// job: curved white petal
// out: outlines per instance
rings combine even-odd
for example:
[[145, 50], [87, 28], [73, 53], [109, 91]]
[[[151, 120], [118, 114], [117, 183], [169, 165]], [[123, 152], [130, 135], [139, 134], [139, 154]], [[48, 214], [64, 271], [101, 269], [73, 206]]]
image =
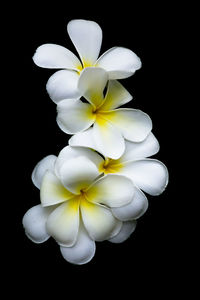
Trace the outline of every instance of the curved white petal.
[[54, 69], [54, 68], [58, 68], [78, 70], [81, 66], [81, 64], [79, 60], [71, 51], [64, 47], [59, 45], [53, 44], [44, 44], [37, 48], [33, 58], [34, 63], [40, 67]]
[[57, 109], [58, 113], [57, 118], [57, 123], [61, 130], [68, 134], [72, 134], [76, 133], [80, 131], [83, 131], [88, 128], [94, 123], [95, 119], [95, 115], [93, 114], [92, 107], [90, 104], [84, 103], [79, 100], [69, 99], [67, 100], [63, 100], [58, 103]]
[[108, 85], [107, 94], [106, 92], [105, 100], [103, 104], [100, 108], [100, 110], [105, 111], [111, 110], [116, 108], [129, 102], [132, 100], [132, 97], [130, 93], [123, 87], [121, 83], [120, 83], [116, 80], [109, 80]]
[[100, 27], [96, 22], [79, 19], [75, 20], [73, 20], [68, 23], [67, 27], [68, 33], [83, 63], [84, 67], [87, 67], [88, 65], [92, 65], [96, 60], [99, 54], [101, 46], [102, 40], [102, 31]]
[[79, 224], [79, 202], [77, 198], [78, 197], [76, 197], [62, 204], [51, 213], [47, 220], [47, 231], [59, 244], [64, 245], [69, 247], [74, 245], [77, 239]]
[[126, 78], [134, 74], [135, 71], [141, 68], [141, 63], [140, 59], [135, 53], [130, 50], [126, 48], [120, 47], [113, 47], [106, 52], [97, 60], [96, 65], [97, 66], [105, 69], [109, 74], [109, 79], [119, 79]]
[[166, 187], [168, 183], [168, 172], [166, 166], [161, 162], [157, 160], [153, 159], [142, 159], [144, 160], [140, 160], [132, 162], [127, 163], [124, 167], [120, 172], [121, 173], [132, 179], [132, 180], [136, 186], [143, 190], [151, 195], [158, 195], [162, 193]]
[[152, 155], [156, 154], [159, 150], [159, 145], [158, 141], [153, 134], [153, 133], [150, 132], [146, 139], [141, 142], [136, 143], [136, 142], [125, 141], [125, 149], [124, 153], [121, 158], [120, 156], [120, 161], [123, 162], [131, 161], [141, 159], [152, 156]]
[[80, 132], [74, 135], [70, 138], [68, 142], [70, 146], [77, 147], [84, 147], [93, 149], [101, 153], [101, 152], [98, 148], [93, 138], [93, 128], [90, 128], [84, 131], [85, 132]]
[[93, 130], [93, 138], [95, 143], [100, 151], [105, 157], [109, 157], [114, 159], [118, 159], [124, 152], [125, 148], [125, 144], [124, 139], [119, 130], [109, 122], [106, 120], [102, 118], [103, 119], [98, 119], [98, 121], [94, 123]]
[[62, 70], [55, 72], [49, 79], [46, 86], [47, 91], [50, 97], [53, 101], [53, 102], [57, 103], [62, 100], [67, 99], [76, 99], [80, 97], [80, 94], [77, 87], [79, 76], [77, 72], [70, 70]]
[[71, 263], [80, 265], [88, 263], [94, 256], [96, 248], [95, 243], [89, 236], [84, 227], [80, 222], [78, 237], [76, 243], [71, 247], [60, 247], [61, 252], [64, 259]]
[[58, 177], [60, 177], [60, 170], [65, 162], [70, 160], [71, 159], [83, 156], [87, 158], [96, 165], [97, 168], [99, 168], [99, 166], [104, 160], [98, 153], [88, 148], [80, 147], [75, 147], [67, 146], [63, 148], [59, 154], [57, 159], [55, 163], [55, 172]]
[[23, 218], [22, 223], [24, 227], [26, 235], [27, 235], [29, 239], [36, 243], [40, 243], [44, 242], [50, 237], [46, 229], [46, 222], [49, 215], [52, 211], [53, 208], [45, 208], [40, 205], [36, 205], [27, 211]]
[[73, 158], [65, 162], [63, 165], [59, 170], [60, 177], [63, 184], [68, 190], [75, 194], [80, 194], [80, 190], [87, 188], [99, 174], [99, 172], [96, 166], [91, 160], [86, 157], [82, 156], [78, 156], [80, 157]]
[[64, 187], [60, 181], [55, 175], [55, 174], [50, 171], [46, 171], [46, 172], [43, 178], [40, 191], [40, 197], [42, 205], [43, 206], [49, 206], [61, 203], [66, 201], [73, 197], [74, 197], [74, 195]]
[[38, 162], [34, 169], [32, 173], [32, 180], [35, 186], [40, 189], [41, 183], [45, 173], [48, 170], [53, 171], [54, 169], [54, 165], [57, 157], [54, 155], [48, 155], [40, 161]]
[[124, 137], [126, 139], [135, 142], [140, 142], [144, 140], [148, 135], [152, 129], [152, 122], [149, 116], [145, 113], [139, 110], [135, 109], [121, 108], [122, 109], [117, 109], [103, 114], [103, 117], [109, 121], [117, 127], [120, 131]]
[[124, 176], [112, 174], [109, 174], [99, 179], [89, 187], [86, 193], [87, 198], [90, 202], [103, 204], [110, 207], [119, 207], [131, 202], [134, 196], [135, 188], [131, 180], [128, 178]]
[[121, 207], [113, 208], [112, 209], [113, 214], [120, 220], [123, 221], [133, 220], [137, 219], [143, 215], [146, 211], [148, 207], [148, 201], [144, 193], [137, 188], [135, 188], [135, 191], [134, 196], [131, 202]]
[[114, 217], [109, 209], [103, 206], [91, 203], [87, 201], [81, 201], [81, 207], [80, 205], [83, 222], [89, 234], [92, 239], [97, 241], [101, 241], [105, 240], [118, 233], [122, 225], [122, 223]]
[[109, 240], [110, 242], [115, 243], [121, 243], [128, 239], [133, 232], [134, 232], [136, 227], [137, 221], [126, 221], [128, 222], [123, 222], [123, 224], [120, 231], [117, 235], [110, 239]]
[[85, 68], [81, 73], [78, 83], [78, 88], [81, 95], [85, 97], [95, 108], [101, 105], [104, 101], [104, 97], [103, 92], [108, 80], [108, 76], [105, 70], [101, 69], [102, 68], [88, 67], [90, 68]]

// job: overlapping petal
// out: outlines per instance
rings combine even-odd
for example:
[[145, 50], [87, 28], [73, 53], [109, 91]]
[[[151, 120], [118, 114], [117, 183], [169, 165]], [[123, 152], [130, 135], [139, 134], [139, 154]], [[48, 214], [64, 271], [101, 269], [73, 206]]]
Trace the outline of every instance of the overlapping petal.
[[46, 222], [49, 215], [52, 212], [53, 208], [45, 208], [40, 205], [36, 205], [27, 211], [23, 218], [22, 222], [25, 230], [26, 235], [27, 235], [30, 240], [36, 243], [42, 243], [46, 241], [50, 237], [46, 229]]
[[83, 220], [84, 225], [86, 228], [89, 234], [92, 239], [98, 241], [102, 241], [111, 237], [117, 234], [119, 231], [122, 225], [122, 223], [114, 217], [112, 213], [109, 209], [104, 206], [98, 205], [97, 205], [86, 200], [81, 202], [81, 212]]
[[55, 72], [49, 79], [46, 86], [47, 91], [50, 97], [56, 104], [62, 100], [67, 99], [77, 99], [80, 97], [80, 93], [78, 89], [78, 83], [79, 77], [78, 73], [72, 70], [61, 70], [56, 72]]
[[131, 181], [131, 180], [124, 176], [112, 174], [109, 174], [99, 179], [92, 184], [87, 191], [86, 194], [88, 200], [93, 203], [98, 203], [103, 204], [110, 207], [117, 207], [125, 205], [128, 203], [130, 203], [134, 196], [135, 190], [134, 186]]
[[38, 162], [34, 169], [32, 173], [32, 180], [35, 186], [40, 189], [41, 184], [45, 173], [47, 170], [53, 171], [54, 169], [54, 165], [56, 160], [56, 156], [54, 155], [48, 155], [40, 161]]
[[126, 78], [134, 74], [136, 70], [140, 69], [141, 67], [141, 61], [137, 55], [129, 49], [121, 47], [113, 47], [106, 52], [97, 60], [96, 65], [97, 66], [102, 68], [106, 70], [109, 74], [109, 79], [119, 79]]
[[134, 184], [138, 187], [151, 195], [158, 195], [162, 193], [166, 187], [168, 183], [168, 172], [166, 166], [161, 162], [157, 160], [153, 159], [142, 159], [144, 160], [140, 160], [127, 163], [121, 171], [121, 174], [127, 176], [133, 180]]
[[79, 226], [79, 203], [78, 198], [74, 198], [62, 204], [53, 211], [48, 218], [47, 221], [46, 225], [48, 234], [52, 236], [60, 245], [68, 246], [69, 247], [74, 245], [77, 239], [78, 232]]
[[128, 239], [130, 236], [135, 230], [137, 223], [138, 222], [134, 220], [132, 221], [123, 222], [122, 226], [118, 234], [113, 237], [110, 239], [109, 240], [110, 242], [115, 243], [121, 243]]
[[84, 96], [93, 106], [95, 108], [99, 107], [104, 101], [104, 97], [103, 92], [108, 80], [108, 76], [105, 70], [104, 70], [100, 68], [91, 67], [89, 68], [85, 68], [82, 72], [80, 76], [78, 84], [78, 88], [82, 96]]
[[99, 172], [95, 164], [90, 160], [87, 157], [81, 156], [76, 158], [70, 159], [71, 160], [65, 162], [59, 172], [60, 172], [60, 177], [63, 185], [70, 191], [75, 194], [80, 194], [81, 190], [88, 188], [90, 184], [94, 181], [94, 179], [98, 177], [99, 173]]
[[142, 191], [135, 187], [134, 197], [133, 198], [131, 202], [125, 205], [120, 207], [112, 208], [112, 211], [115, 216], [120, 220], [122, 221], [135, 220], [142, 216], [146, 211], [148, 207], [148, 201], [146, 197]]
[[43, 206], [49, 206], [61, 203], [66, 201], [75, 196], [68, 190], [63, 186], [61, 182], [54, 173], [50, 171], [46, 171], [46, 172], [43, 178], [40, 191], [40, 197], [42, 205]]
[[62, 255], [67, 261], [71, 263], [80, 265], [88, 263], [93, 257], [95, 253], [96, 248], [94, 240], [92, 240], [89, 236], [82, 223], [81, 221], [79, 227], [79, 232], [78, 234], [76, 243], [71, 247], [65, 247], [61, 246], [60, 248]]
[[140, 142], [144, 140], [150, 132], [152, 129], [152, 122], [149, 116], [145, 113], [139, 110], [135, 109], [121, 108], [122, 109], [118, 109], [102, 114], [102, 117], [110, 122], [115, 125], [116, 128], [121, 132], [125, 139], [136, 142]]
[[59, 102], [57, 108], [58, 113], [57, 118], [57, 122], [62, 131], [63, 131], [68, 134], [72, 134], [76, 133], [80, 131], [83, 131], [88, 128], [94, 123], [96, 117], [93, 113], [91, 104], [84, 103], [79, 100], [69, 99], [67, 99]]

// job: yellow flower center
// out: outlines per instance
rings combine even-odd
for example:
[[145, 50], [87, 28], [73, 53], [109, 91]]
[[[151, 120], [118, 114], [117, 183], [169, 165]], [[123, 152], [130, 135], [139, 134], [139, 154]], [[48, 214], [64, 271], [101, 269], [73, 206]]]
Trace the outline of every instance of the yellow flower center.
[[100, 164], [99, 169], [100, 172], [105, 174], [114, 173], [119, 173], [120, 171], [123, 167], [123, 163], [121, 163], [120, 159], [116, 160], [108, 158], [106, 158], [106, 160], [102, 163]]

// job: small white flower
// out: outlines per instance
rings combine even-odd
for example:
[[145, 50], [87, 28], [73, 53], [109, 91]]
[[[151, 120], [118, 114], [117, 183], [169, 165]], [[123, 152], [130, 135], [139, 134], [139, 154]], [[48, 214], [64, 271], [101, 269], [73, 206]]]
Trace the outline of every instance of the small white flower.
[[[146, 210], [148, 206], [147, 198], [141, 190], [151, 195], [159, 195], [164, 191], [168, 183], [168, 172], [166, 166], [161, 162], [155, 159], [150, 159], [149, 157], [155, 154], [159, 151], [159, 145], [157, 140], [151, 132], [143, 142], [137, 143], [125, 141], [125, 152], [120, 158], [116, 160], [105, 157], [104, 159], [95, 151], [96, 158], [98, 156], [101, 161], [100, 164], [97, 158], [93, 161], [99, 169], [100, 174], [119, 174], [124, 175], [131, 179], [135, 187], [135, 193], [133, 199], [129, 204], [119, 208], [113, 208], [112, 211], [116, 217], [123, 221], [139, 218]], [[87, 147], [99, 151], [94, 142], [91, 129], [90, 129], [82, 133], [75, 135], [68, 141], [74, 150], [72, 150], [67, 147], [63, 149], [58, 157], [57, 163], [59, 164], [59, 159], [67, 158], [70, 152], [75, 151], [81, 155], [82, 151], [86, 156]]]
[[133, 99], [129, 93], [117, 80], [109, 80], [105, 98], [103, 93], [107, 83], [108, 77], [107, 72], [100, 68], [91, 68], [93, 67], [84, 69], [79, 80], [78, 86], [81, 93], [89, 103], [84, 103], [80, 100], [68, 99], [60, 101], [57, 106], [58, 113], [57, 122], [60, 128], [67, 134], [74, 134], [86, 130], [92, 125], [92, 134], [96, 144], [100, 152], [111, 158], [116, 159], [122, 155], [125, 149], [125, 139], [135, 142], [139, 142], [145, 139], [153, 127], [150, 117], [142, 111], [135, 109], [123, 108], [115, 109]]
[[33, 172], [32, 177], [34, 183], [40, 190], [41, 205], [38, 205], [28, 210], [23, 219], [23, 226], [28, 237], [33, 241], [37, 243], [41, 243], [47, 240], [51, 236], [55, 239], [60, 246], [63, 257], [68, 261], [77, 264], [84, 264], [91, 260], [95, 253], [95, 241], [101, 241], [109, 239], [114, 243], [118, 243], [124, 240], [134, 231], [136, 224], [135, 220], [124, 224], [112, 214], [112, 209], [126, 205], [131, 202], [135, 192], [135, 188], [131, 180], [124, 176], [120, 175], [110, 174], [99, 178], [99, 171], [96, 166], [97, 161], [101, 160], [93, 150], [83, 148], [81, 155], [69, 147], [69, 154], [66, 160], [63, 156], [63, 152], [59, 155], [59, 160], [53, 155], [48, 156], [38, 163]]
[[47, 90], [52, 100], [56, 103], [67, 98], [76, 98], [80, 95], [77, 89], [77, 84], [79, 77], [79, 75], [84, 68], [94, 66], [101, 67], [107, 71], [110, 79], [119, 79], [126, 78], [134, 74], [134, 72], [141, 67], [141, 61], [134, 52], [126, 48], [120, 47], [114, 47], [110, 49], [98, 58], [102, 41], [102, 31], [100, 27], [96, 22], [83, 20], [73, 20], [68, 23], [67, 28], [68, 33], [80, 57], [81, 61], [69, 50], [61, 46], [53, 44], [45, 44], [39, 47], [33, 57], [35, 64], [43, 68], [62, 69], [64, 70], [58, 71], [52, 76], [51, 76], [47, 84]]

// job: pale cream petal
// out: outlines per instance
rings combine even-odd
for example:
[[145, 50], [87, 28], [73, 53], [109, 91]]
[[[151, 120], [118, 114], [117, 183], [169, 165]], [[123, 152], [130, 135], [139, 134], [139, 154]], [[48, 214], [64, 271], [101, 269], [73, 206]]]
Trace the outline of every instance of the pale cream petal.
[[41, 184], [45, 173], [47, 170], [54, 171], [54, 165], [57, 157], [54, 155], [48, 155], [40, 161], [38, 162], [34, 169], [32, 173], [32, 180], [35, 186], [40, 189]]
[[70, 200], [62, 204], [51, 213], [47, 220], [47, 230], [48, 234], [54, 238], [59, 244], [63, 246], [64, 245], [69, 247], [74, 245], [77, 239], [78, 232], [79, 226], [79, 197], [75, 197]]
[[103, 204], [110, 207], [119, 207], [127, 204], [131, 202], [134, 196], [135, 188], [131, 180], [130, 179], [126, 177], [121, 175], [109, 174], [99, 179], [89, 187], [86, 193], [87, 200], [91, 202]]
[[102, 31], [100, 27], [96, 22], [85, 20], [80, 19], [76, 19], [69, 22], [67, 26], [68, 33], [83, 63], [84, 67], [91, 66], [97, 59], [100, 51], [102, 40]]
[[65, 100], [63, 100], [58, 103], [57, 109], [58, 113], [57, 118], [57, 123], [61, 130], [68, 134], [73, 134], [78, 132], [83, 131], [91, 126], [95, 121], [95, 115], [93, 114], [92, 107], [90, 104], [84, 103], [79, 100], [69, 99]]
[[108, 80], [108, 76], [105, 70], [101, 69], [102, 68], [88, 67], [90, 68], [85, 68], [81, 73], [78, 83], [78, 88], [81, 95], [83, 96], [93, 105], [94, 109], [100, 106], [104, 101], [104, 96], [103, 92], [106, 86]]
[[99, 171], [97, 167], [91, 160], [84, 156], [78, 156], [80, 157], [73, 158], [65, 162], [61, 168], [59, 170], [60, 178], [64, 186], [70, 191], [75, 194], [80, 194], [82, 190], [87, 188], [99, 175]]
[[121, 243], [127, 240], [130, 236], [135, 230], [137, 222], [138, 221], [126, 221], [128, 222], [123, 222], [123, 224], [119, 233], [115, 236], [113, 238], [109, 239], [110, 242], [115, 243]]
[[46, 172], [43, 178], [40, 191], [40, 197], [42, 205], [43, 206], [49, 206], [64, 202], [75, 196], [72, 193], [64, 187], [61, 182], [55, 174], [50, 171], [46, 171]]
[[91, 203], [87, 201], [81, 201], [81, 212], [84, 225], [86, 228], [91, 238], [97, 241], [102, 241], [108, 239], [112, 236], [117, 234], [119, 231], [122, 225], [122, 223], [114, 217], [109, 209], [103, 206]]
[[102, 117], [110, 122], [115, 125], [124, 137], [126, 139], [135, 142], [140, 142], [144, 140], [148, 135], [152, 129], [152, 122], [149, 116], [145, 113], [139, 110], [134, 109], [122, 108], [120, 109], [113, 110], [107, 113], [102, 114]]
[[112, 110], [131, 101], [132, 100], [132, 96], [131, 95], [122, 85], [119, 81], [115, 80], [109, 80], [108, 85], [108, 87], [104, 102], [102, 106], [100, 108], [101, 111], [107, 111]]
[[55, 163], [55, 172], [58, 177], [60, 177], [60, 170], [65, 162], [69, 161], [69, 160], [83, 156], [87, 158], [96, 165], [97, 168], [99, 168], [99, 165], [103, 163], [104, 159], [96, 152], [88, 148], [82, 147], [77, 147], [67, 146], [63, 148], [59, 154], [57, 159]]

